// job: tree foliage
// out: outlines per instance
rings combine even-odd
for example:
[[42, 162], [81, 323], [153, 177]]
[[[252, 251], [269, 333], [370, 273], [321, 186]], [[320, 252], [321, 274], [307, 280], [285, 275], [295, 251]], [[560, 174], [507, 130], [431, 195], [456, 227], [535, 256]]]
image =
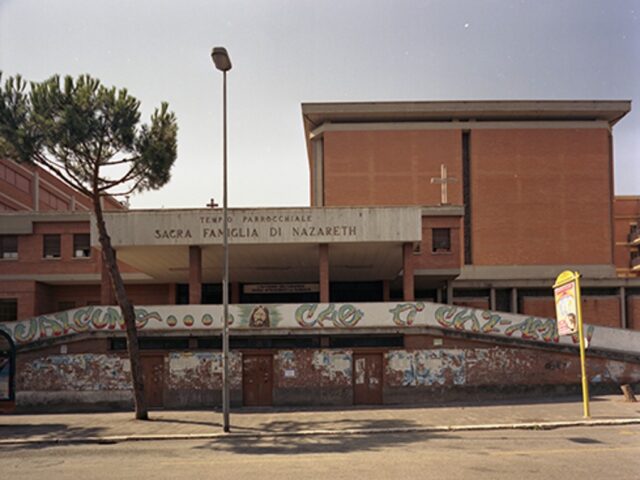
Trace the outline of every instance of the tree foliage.
[[69, 76], [62, 79], [57, 75], [39, 83], [33, 82], [28, 85], [20, 76], [7, 78], [0, 94], [0, 154], [20, 162], [41, 164], [85, 195], [125, 195], [159, 188], [168, 182], [177, 151], [177, 125], [175, 116], [164, 102], [152, 115], [150, 124], [140, 125], [140, 102], [128, 93], [126, 89], [107, 88], [90, 75], [82, 75], [75, 80]]

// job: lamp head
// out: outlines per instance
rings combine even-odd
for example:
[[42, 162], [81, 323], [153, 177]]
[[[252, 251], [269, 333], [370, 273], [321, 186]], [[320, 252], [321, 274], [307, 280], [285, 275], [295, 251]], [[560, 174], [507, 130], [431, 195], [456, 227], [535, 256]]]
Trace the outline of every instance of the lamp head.
[[222, 47], [214, 47], [211, 54], [212, 59], [216, 68], [223, 72], [229, 71], [232, 67], [231, 61], [227, 52], [226, 48]]

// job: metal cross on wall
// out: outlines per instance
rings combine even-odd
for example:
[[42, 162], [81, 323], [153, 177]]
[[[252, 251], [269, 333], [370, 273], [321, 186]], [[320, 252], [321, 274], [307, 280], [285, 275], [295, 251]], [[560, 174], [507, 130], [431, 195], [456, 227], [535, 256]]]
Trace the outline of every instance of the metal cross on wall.
[[213, 198], [211, 198], [209, 203], [206, 206], [210, 208], [215, 208], [219, 206], [215, 201]]
[[448, 204], [448, 182], [456, 182], [457, 180], [456, 178], [447, 176], [447, 167], [443, 164], [441, 164], [441, 172], [440, 177], [431, 178], [431, 184], [440, 184], [441, 188], [441, 204], [444, 205]]

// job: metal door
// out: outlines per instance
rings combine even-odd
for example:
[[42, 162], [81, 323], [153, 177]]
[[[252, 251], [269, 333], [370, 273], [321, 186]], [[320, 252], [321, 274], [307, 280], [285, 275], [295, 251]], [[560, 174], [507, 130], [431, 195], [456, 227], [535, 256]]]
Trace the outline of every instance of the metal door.
[[354, 358], [354, 377], [353, 381], [354, 387], [354, 404], [383, 404], [383, 367], [382, 354], [376, 353], [354, 353], [353, 360]]
[[268, 406], [272, 405], [273, 393], [273, 366], [272, 355], [253, 355], [249, 354], [243, 356], [243, 405], [248, 406]]
[[150, 408], [163, 406], [164, 372], [164, 356], [160, 355], [156, 355], [148, 356], [146, 355], [141, 357], [141, 364], [143, 372], [145, 396], [147, 404]]

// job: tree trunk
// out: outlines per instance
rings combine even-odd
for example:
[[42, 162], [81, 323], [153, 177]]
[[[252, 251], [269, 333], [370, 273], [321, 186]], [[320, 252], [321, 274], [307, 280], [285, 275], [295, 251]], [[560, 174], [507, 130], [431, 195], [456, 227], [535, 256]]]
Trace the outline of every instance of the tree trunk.
[[148, 420], [148, 408], [145, 400], [143, 375], [141, 366], [137, 331], [135, 314], [133, 306], [128, 298], [111, 243], [105, 224], [99, 194], [93, 197], [94, 209], [103, 259], [106, 265], [115, 292], [116, 300], [120, 308], [125, 325], [133, 388], [135, 411], [135, 418], [141, 420]]

